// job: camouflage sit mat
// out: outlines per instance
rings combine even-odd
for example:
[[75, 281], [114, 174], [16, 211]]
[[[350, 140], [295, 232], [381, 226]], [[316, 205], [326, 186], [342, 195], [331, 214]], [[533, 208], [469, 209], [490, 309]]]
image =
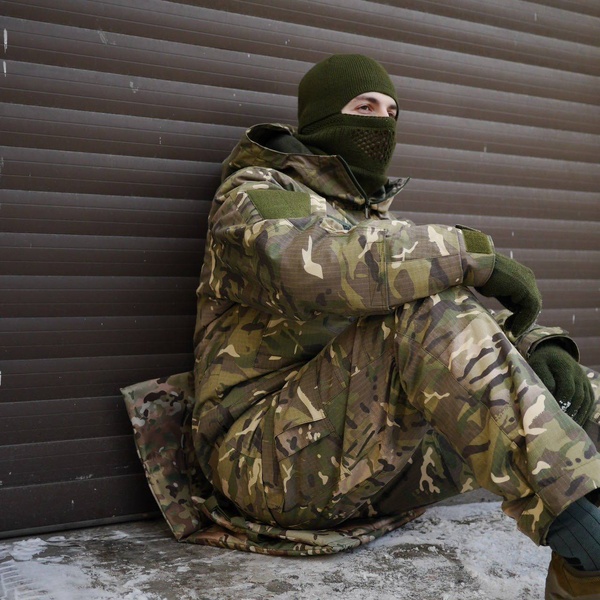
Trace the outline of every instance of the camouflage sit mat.
[[273, 555], [300, 556], [331, 554], [351, 549], [380, 537], [387, 532], [398, 528], [422, 514], [425, 510], [415, 510], [391, 517], [348, 521], [329, 530], [302, 530], [286, 529], [252, 521], [237, 512], [231, 505], [216, 497], [214, 490], [201, 471], [196, 460], [191, 437], [191, 414], [194, 401], [193, 372], [185, 372], [165, 378], [153, 379], [126, 387], [122, 391], [133, 428], [137, 452], [143, 465], [150, 488], [175, 537], [179, 541]]

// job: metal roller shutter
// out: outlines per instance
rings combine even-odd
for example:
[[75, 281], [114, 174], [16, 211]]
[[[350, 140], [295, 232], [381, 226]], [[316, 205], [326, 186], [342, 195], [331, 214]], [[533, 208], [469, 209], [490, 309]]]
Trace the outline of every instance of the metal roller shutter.
[[1, 384], [0, 396], [0, 530], [5, 535], [140, 517], [156, 510], [136, 457], [118, 389], [121, 385], [190, 369], [195, 296], [210, 200], [218, 181], [219, 165], [247, 125], [263, 121], [295, 122], [295, 85], [312, 63], [334, 52], [363, 52], [384, 63], [397, 85], [402, 109], [393, 174], [414, 177], [394, 206], [416, 222], [465, 223], [491, 233], [500, 249], [535, 269], [545, 301], [541, 322], [566, 326], [580, 345], [584, 362], [600, 368], [599, 149], [600, 6], [594, 2], [501, 0], [415, 0], [371, 2], [360, 0], [237, 0], [173, 2], [162, 0], [4, 0], [1, 21], [3, 40], [1, 84], [0, 329]]

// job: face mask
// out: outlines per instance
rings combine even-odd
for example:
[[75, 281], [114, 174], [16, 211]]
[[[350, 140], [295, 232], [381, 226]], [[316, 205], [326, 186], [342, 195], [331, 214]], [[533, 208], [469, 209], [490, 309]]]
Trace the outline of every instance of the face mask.
[[341, 156], [350, 168], [354, 176], [365, 193], [370, 196], [387, 182], [386, 172], [395, 148], [396, 122], [393, 117], [380, 117], [340, 114], [332, 116], [310, 127], [305, 128], [303, 134], [298, 134], [297, 138], [314, 152], [320, 154], [335, 154]]

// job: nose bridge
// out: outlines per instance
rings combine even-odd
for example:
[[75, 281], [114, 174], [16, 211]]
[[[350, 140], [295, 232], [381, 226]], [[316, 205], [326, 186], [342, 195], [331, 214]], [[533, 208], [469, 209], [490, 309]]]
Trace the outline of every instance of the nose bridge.
[[377, 101], [375, 108], [375, 112], [377, 116], [380, 116], [385, 117], [389, 116], [387, 110], [386, 105], [385, 107], [383, 103]]

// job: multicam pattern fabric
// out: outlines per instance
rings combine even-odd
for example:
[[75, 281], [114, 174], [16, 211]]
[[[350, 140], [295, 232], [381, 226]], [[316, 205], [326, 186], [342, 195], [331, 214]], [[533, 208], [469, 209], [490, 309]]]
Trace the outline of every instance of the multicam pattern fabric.
[[[124, 391], [151, 486], [178, 539], [276, 553], [331, 552], [361, 543], [415, 516], [410, 511], [480, 485], [503, 496], [505, 510], [532, 539], [540, 544], [552, 519], [572, 501], [600, 485], [597, 430], [600, 410], [596, 410], [587, 433], [566, 417], [526, 363], [528, 349], [547, 336], [568, 340], [561, 330], [535, 327], [518, 340], [509, 340], [501, 328], [506, 312], [493, 318], [466, 287], [485, 283], [493, 267], [493, 254], [468, 254], [461, 229], [437, 225], [417, 226], [386, 211], [391, 198], [406, 182], [391, 183], [383, 196], [366, 200], [338, 157], [286, 154], [268, 149], [268, 136], [290, 131], [289, 127], [261, 126], [249, 131], [224, 165], [224, 181], [213, 202], [198, 298], [194, 376], [180, 375], [170, 390], [171, 381], [140, 384]], [[598, 397], [597, 373], [590, 373]]]
[[355, 519], [327, 531], [289, 530], [260, 523], [244, 517], [212, 488], [203, 475], [194, 454], [190, 428], [191, 410], [194, 403], [193, 372], [185, 372], [165, 378], [151, 380], [123, 388], [124, 399], [133, 427], [137, 451], [144, 467], [150, 488], [175, 537], [179, 541], [274, 555], [303, 556], [331, 554], [351, 549], [371, 541], [419, 516], [424, 510], [407, 510], [387, 517]]

